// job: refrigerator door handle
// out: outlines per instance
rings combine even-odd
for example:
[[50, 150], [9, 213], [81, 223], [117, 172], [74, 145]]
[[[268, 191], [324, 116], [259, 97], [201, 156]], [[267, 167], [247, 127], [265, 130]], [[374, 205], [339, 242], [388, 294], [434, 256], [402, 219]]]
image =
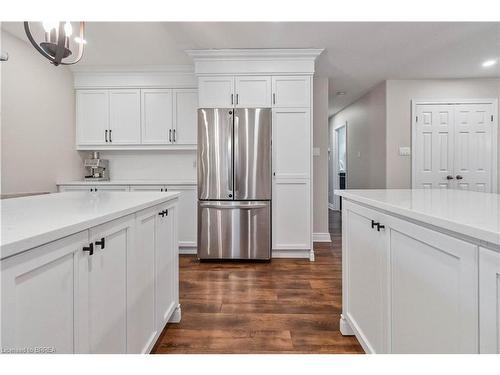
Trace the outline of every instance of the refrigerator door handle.
[[260, 203], [254, 203], [242, 202], [238, 204], [231, 204], [217, 203], [207, 202], [205, 203], [200, 203], [200, 207], [203, 208], [227, 209], [255, 209], [264, 208], [268, 207], [268, 204]]
[[231, 135], [228, 140], [228, 145], [227, 156], [228, 160], [227, 165], [228, 169], [227, 174], [228, 172], [228, 190], [232, 193], [229, 193], [229, 198], [233, 198], [233, 180], [234, 176], [233, 175], [233, 157], [232, 153], [233, 145], [232, 146], [233, 140], [233, 118], [231, 115], [229, 121], [230, 121]]

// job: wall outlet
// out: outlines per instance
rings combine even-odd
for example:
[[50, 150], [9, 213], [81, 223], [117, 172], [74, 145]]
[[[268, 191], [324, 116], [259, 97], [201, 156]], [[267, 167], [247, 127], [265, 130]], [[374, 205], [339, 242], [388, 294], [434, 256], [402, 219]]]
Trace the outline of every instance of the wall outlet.
[[402, 156], [410, 156], [411, 154], [411, 149], [410, 147], [406, 147], [400, 146], [399, 149], [399, 155]]

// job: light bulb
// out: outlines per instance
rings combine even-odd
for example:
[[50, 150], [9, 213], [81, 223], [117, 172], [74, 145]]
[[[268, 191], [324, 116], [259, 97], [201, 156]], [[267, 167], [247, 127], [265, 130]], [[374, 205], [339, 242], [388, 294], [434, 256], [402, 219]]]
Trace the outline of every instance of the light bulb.
[[58, 26], [58, 22], [56, 21], [43, 21], [42, 24], [44, 29], [47, 33], [51, 31], [53, 29], [57, 29]]
[[74, 38], [74, 40], [76, 43], [83, 44], [87, 44], [87, 41], [85, 39], [81, 39], [81, 38], [77, 36], [77, 37]]
[[70, 22], [68, 21], [67, 21], [64, 26], [64, 32], [65, 30], [66, 37], [70, 37], [72, 33], [72, 26]]
[[496, 64], [497, 62], [497, 60], [495, 59], [489, 59], [491, 60], [487, 60], [482, 63], [482, 66], [485, 67], [490, 67]]

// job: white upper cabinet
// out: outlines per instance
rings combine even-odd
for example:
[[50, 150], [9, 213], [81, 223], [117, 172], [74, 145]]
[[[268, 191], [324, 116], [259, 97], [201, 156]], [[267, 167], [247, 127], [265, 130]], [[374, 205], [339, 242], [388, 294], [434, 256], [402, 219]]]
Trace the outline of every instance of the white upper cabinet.
[[273, 107], [302, 108], [306, 108], [311, 107], [311, 78], [308, 76], [274, 76], [272, 79], [273, 103]]
[[82, 145], [99, 145], [106, 144], [107, 134], [109, 130], [109, 94], [107, 90], [77, 90], [76, 95], [76, 116], [77, 138], [77, 144]]
[[139, 144], [141, 139], [140, 128], [140, 115], [141, 111], [140, 106], [140, 89], [121, 89], [119, 90], [110, 90], [109, 94], [110, 110], [110, 132], [108, 141], [112, 144]]
[[306, 179], [310, 177], [311, 152], [311, 134], [310, 109], [275, 109], [273, 113], [273, 167], [276, 178], [299, 178]]
[[194, 89], [175, 89], [173, 92], [174, 120], [172, 128], [173, 133], [172, 136], [172, 141], [174, 144], [189, 145], [197, 145], [197, 118], [198, 96], [198, 91]]
[[168, 144], [172, 138], [173, 110], [172, 93], [172, 89], [141, 89], [142, 111], [142, 127], [141, 125], [142, 141], [143, 144]]
[[198, 104], [199, 108], [228, 108], [233, 107], [235, 102], [234, 91], [234, 76], [204, 76], [199, 78], [199, 102]]
[[235, 79], [235, 106], [238, 108], [248, 108], [271, 107], [271, 76], [237, 76]]

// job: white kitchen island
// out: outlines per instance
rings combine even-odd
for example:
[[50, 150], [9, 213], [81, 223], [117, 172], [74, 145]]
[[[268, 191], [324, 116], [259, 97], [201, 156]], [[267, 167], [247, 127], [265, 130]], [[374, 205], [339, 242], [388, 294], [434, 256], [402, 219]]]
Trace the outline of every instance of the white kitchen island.
[[367, 353], [500, 353], [500, 195], [456, 190], [423, 190], [345, 190], [334, 192], [343, 197], [342, 227], [343, 287], [343, 312], [340, 324], [342, 334], [355, 334]]
[[1, 200], [1, 240], [0, 244], [1, 290], [1, 349], [3, 353], [53, 353], [148, 353], [168, 321], [180, 322], [180, 310], [178, 292], [178, 276], [177, 209], [179, 192], [144, 192], [128, 193], [104, 192], [72, 192]]

